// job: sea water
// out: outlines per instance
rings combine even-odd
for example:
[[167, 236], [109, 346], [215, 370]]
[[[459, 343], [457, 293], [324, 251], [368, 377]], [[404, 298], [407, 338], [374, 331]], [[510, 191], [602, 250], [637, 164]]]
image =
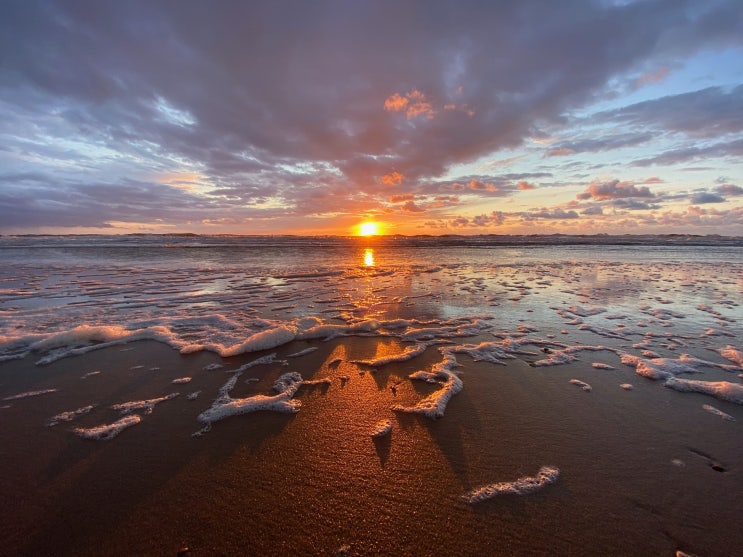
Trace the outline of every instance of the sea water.
[[735, 555], [743, 540], [731, 524], [743, 510], [735, 494], [742, 488], [743, 251], [740, 239], [687, 237], [498, 237], [342, 238], [162, 236], [0, 237], [0, 440], [7, 454], [0, 481], [4, 538], [13, 554], [172, 554], [188, 548], [189, 554], [527, 555], [664, 554]]

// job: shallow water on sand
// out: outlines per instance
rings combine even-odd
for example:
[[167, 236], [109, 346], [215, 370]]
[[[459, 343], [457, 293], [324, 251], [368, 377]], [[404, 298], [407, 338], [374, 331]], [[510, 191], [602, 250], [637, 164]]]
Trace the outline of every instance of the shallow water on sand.
[[[2, 270], [0, 396], [0, 537], [7, 555], [174, 555], [188, 547], [190, 555], [670, 555], [678, 551], [707, 556], [736, 554], [743, 537], [734, 526], [743, 509], [738, 497], [743, 487], [743, 400], [735, 389], [740, 382], [742, 263], [724, 251], [695, 258], [692, 248], [657, 249], [646, 262], [634, 251], [584, 248], [545, 253], [516, 248], [407, 251], [364, 247], [305, 261], [280, 244], [285, 255], [237, 261], [199, 249], [170, 260], [137, 256], [98, 258], [81, 248], [56, 260], [24, 256]], [[299, 372], [304, 380], [328, 378], [328, 383], [302, 384], [292, 399], [302, 403], [297, 414], [260, 411], [214, 421], [200, 436], [202, 414], [222, 401], [245, 401], [257, 395], [274, 395], [273, 382], [287, 372]], [[466, 494], [485, 486], [512, 486], [520, 478], [535, 477], [544, 465], [559, 468], [557, 480], [528, 493], [505, 493], [479, 503], [467, 503]], [[154, 399], [180, 393], [132, 412], [141, 419], [109, 440], [83, 439], [74, 431], [113, 423], [123, 416], [113, 405]], [[455, 376], [464, 386], [443, 403], [439, 419], [415, 412], [421, 401], [443, 395]], [[669, 379], [704, 381], [700, 394], [665, 387]], [[93, 405], [70, 421], [48, 426], [49, 418]], [[375, 440], [370, 434], [381, 420], [391, 421], [392, 432]], [[433, 383], [410, 379], [412, 373], [439, 369]], [[234, 371], [274, 352], [273, 361]], [[399, 358], [410, 347], [422, 347], [418, 356]]]

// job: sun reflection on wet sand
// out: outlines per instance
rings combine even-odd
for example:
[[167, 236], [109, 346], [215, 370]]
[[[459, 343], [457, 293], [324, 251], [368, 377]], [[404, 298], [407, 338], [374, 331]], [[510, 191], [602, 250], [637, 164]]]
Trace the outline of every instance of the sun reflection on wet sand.
[[374, 250], [371, 248], [366, 248], [364, 251], [364, 265], [367, 267], [375, 267]]

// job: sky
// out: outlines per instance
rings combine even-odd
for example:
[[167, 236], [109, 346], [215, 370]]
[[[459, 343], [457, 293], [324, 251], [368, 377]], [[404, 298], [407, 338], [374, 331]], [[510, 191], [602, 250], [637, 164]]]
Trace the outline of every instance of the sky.
[[355, 234], [362, 222], [377, 222], [384, 234], [576, 234], [657, 233], [743, 235], [743, 3], [739, 0], [456, 0], [437, 0], [103, 1], [5, 0], [0, 3], [0, 233], [76, 233]]

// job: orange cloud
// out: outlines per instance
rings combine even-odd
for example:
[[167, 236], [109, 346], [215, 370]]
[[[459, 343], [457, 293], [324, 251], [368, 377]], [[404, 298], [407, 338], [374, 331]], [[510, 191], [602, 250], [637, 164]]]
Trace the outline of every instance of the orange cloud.
[[404, 180], [405, 176], [397, 171], [392, 172], [384, 175], [380, 178], [380, 182], [385, 185], [391, 185], [389, 186], [398, 185]]
[[394, 112], [405, 111], [407, 119], [411, 119], [417, 116], [424, 116], [429, 119], [433, 118], [436, 112], [424, 94], [418, 90], [415, 89], [403, 95], [394, 93], [385, 100], [384, 106], [385, 110]]
[[401, 111], [405, 109], [409, 103], [408, 99], [402, 96], [397, 93], [395, 93], [389, 97], [385, 101], [384, 106], [385, 110], [390, 111]]
[[531, 184], [526, 181], [523, 180], [518, 182], [518, 189], [523, 191], [536, 189], [536, 186], [535, 186]]

